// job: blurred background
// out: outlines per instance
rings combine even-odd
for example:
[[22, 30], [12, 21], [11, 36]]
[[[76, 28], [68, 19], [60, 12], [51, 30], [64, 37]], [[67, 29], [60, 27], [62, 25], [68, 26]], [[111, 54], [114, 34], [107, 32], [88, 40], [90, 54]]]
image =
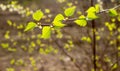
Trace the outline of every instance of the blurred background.
[[[25, 32], [24, 33], [25, 26], [26, 26], [28, 22], [33, 21], [32, 16], [31, 16], [35, 11], [40, 9], [40, 10], [44, 12], [44, 16], [42, 20], [41, 21], [42, 24], [52, 24], [52, 20], [53, 21], [55, 16], [60, 13], [63, 14], [65, 9], [72, 6], [77, 6], [76, 11], [74, 16], [73, 16], [69, 18], [74, 18], [78, 17], [82, 14], [86, 15], [86, 11], [90, 6], [91, 5], [90, 0], [0, 0], [0, 71], [94, 71], [93, 68], [93, 62], [92, 35], [93, 37], [91, 22], [88, 22], [87, 26], [86, 27], [82, 27], [78, 26], [71, 21], [66, 22], [69, 26], [63, 28], [52, 32], [51, 37], [50, 39], [45, 40], [41, 38], [41, 29], [37, 28], [31, 31]], [[103, 13], [99, 14], [100, 18], [95, 20], [96, 28], [96, 53], [97, 51], [96, 59], [97, 71], [120, 71], [120, 40], [119, 42], [120, 36], [120, 22], [119, 17], [120, 19], [120, 14], [119, 7], [117, 11], [119, 16], [115, 17], [109, 17], [108, 13]], [[101, 11], [102, 10], [112, 8], [120, 4], [120, 0], [93, 0], [94, 4], [100, 4]], [[109, 26], [105, 25], [107, 24], [111, 25]]]

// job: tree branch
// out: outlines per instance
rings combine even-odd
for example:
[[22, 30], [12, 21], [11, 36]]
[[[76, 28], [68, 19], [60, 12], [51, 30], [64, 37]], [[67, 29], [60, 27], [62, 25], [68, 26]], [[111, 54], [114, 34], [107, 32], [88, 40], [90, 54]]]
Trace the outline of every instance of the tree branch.
[[99, 12], [98, 15], [100, 13], [107, 12], [111, 9], [116, 9], [120, 7], [120, 5], [118, 5], [112, 8], [106, 9]]

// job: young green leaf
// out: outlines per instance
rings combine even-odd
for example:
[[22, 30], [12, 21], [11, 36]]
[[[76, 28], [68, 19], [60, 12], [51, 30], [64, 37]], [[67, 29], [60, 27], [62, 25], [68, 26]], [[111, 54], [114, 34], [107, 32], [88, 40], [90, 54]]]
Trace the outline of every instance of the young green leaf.
[[100, 5], [98, 4], [95, 5], [96, 12], [97, 14], [100, 10]]
[[35, 13], [34, 12], [32, 16], [34, 20], [39, 21], [40, 21], [44, 14], [43, 13], [41, 10], [37, 10]]
[[64, 14], [67, 16], [72, 16], [74, 13], [76, 9], [76, 6], [75, 6], [65, 9]]
[[54, 23], [53, 21], [53, 26], [60, 28], [64, 27], [66, 25], [64, 24], [60, 21], [55, 21]]
[[114, 17], [118, 15], [117, 11], [114, 9], [110, 9], [108, 13], [109, 13], [109, 16]]
[[66, 25], [62, 23], [62, 20], [64, 20], [64, 16], [62, 14], [58, 14], [55, 18], [53, 22], [53, 26], [58, 27], [60, 28], [65, 26]]
[[43, 26], [42, 32], [42, 36], [41, 37], [45, 39], [46, 39], [50, 38], [51, 34], [51, 27], [47, 26], [45, 26], [44, 28]]
[[90, 11], [87, 15], [87, 18], [91, 20], [96, 19], [99, 17], [95, 14], [97, 13], [91, 12]]
[[61, 21], [64, 20], [64, 16], [61, 14], [57, 14], [53, 22], [57, 21]]
[[87, 18], [83, 15], [79, 16], [79, 19], [85, 19]]
[[85, 20], [75, 20], [74, 22], [80, 26], [85, 27], [87, 25], [87, 21]]
[[74, 21], [77, 25], [84, 27], [87, 25], [86, 17], [83, 15], [81, 15], [81, 17], [80, 15], [78, 19]]
[[33, 29], [37, 26], [36, 23], [32, 22], [29, 22], [25, 28], [24, 32], [25, 31], [28, 31]]
[[95, 7], [91, 7], [85, 12], [89, 13], [94, 12], [96, 12], [96, 11]]

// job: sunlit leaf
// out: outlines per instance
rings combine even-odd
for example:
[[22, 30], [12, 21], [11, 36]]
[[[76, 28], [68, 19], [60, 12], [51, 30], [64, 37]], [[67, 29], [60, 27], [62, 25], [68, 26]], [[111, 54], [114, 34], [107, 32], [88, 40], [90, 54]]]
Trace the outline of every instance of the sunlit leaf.
[[95, 14], [97, 13], [90, 12], [87, 14], [87, 18], [93, 20], [93, 19], [97, 19], [99, 17]]
[[79, 16], [79, 19], [85, 19], [87, 18], [83, 15]]
[[65, 9], [64, 14], [67, 16], [72, 16], [74, 13], [76, 9], [76, 6], [75, 6]]
[[85, 20], [75, 20], [74, 22], [80, 26], [86, 27], [85, 26], [87, 25], [87, 21]]
[[33, 29], [37, 26], [36, 23], [32, 22], [29, 22], [26, 27], [24, 31], [28, 31]]
[[114, 17], [118, 15], [117, 11], [114, 9], [110, 9], [108, 13], [110, 14], [108, 15]]
[[61, 22], [64, 20], [64, 16], [62, 14], [58, 14], [55, 18], [53, 22], [53, 26], [58, 27], [60, 28], [65, 26], [66, 25]]
[[56, 27], [61, 28], [65, 26], [65, 24], [64, 24], [60, 21], [56, 21], [52, 24]]
[[57, 21], [61, 21], [64, 20], [64, 16], [61, 14], [57, 14], [53, 22]]
[[87, 25], [86, 17], [83, 15], [81, 15], [81, 17], [80, 15], [78, 19], [74, 21], [77, 25], [84, 27]]
[[42, 32], [42, 36], [41, 37], [45, 39], [46, 39], [50, 38], [51, 34], [51, 27], [47, 26], [45, 26], [44, 28], [43, 26]]
[[34, 12], [32, 16], [34, 20], [39, 21], [40, 21], [44, 14], [43, 13], [41, 10], [37, 10], [35, 13]]
[[97, 14], [100, 10], [100, 5], [98, 4], [95, 5], [96, 12]]
[[91, 7], [85, 12], [89, 13], [94, 12], [96, 12], [96, 11], [95, 7]]

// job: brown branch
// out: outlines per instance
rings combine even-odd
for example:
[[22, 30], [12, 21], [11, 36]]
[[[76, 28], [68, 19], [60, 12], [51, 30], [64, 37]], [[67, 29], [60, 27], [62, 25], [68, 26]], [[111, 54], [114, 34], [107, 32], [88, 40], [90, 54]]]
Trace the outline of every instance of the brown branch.
[[[78, 19], [76, 16], [75, 18], [71, 18], [63, 20], [62, 22], [68, 25], [66, 26], [68, 27], [73, 26], [73, 25], [69, 23], [74, 23], [74, 20]], [[107, 12], [111, 9], [116, 9], [120, 7], [120, 5], [118, 5], [112, 8], [103, 10], [97, 13], [98, 14], [100, 14], [104, 12]], [[49, 26], [54, 27], [52, 23], [53, 22], [49, 23], [45, 23], [43, 25], [43, 23], [39, 25], [44, 26]], [[92, 6], [93, 6], [93, 5], [92, 4]]]
[[[91, 21], [92, 27], [92, 34], [93, 32], [92, 37], [93, 41], [92, 39], [92, 44], [93, 56], [93, 61], [94, 71], [96, 71], [97, 67], [96, 62], [96, 35], [94, 34], [96, 34], [95, 30], [96, 30], [95, 20], [93, 20]], [[91, 6], [94, 6], [94, 0], [91, 0]]]

